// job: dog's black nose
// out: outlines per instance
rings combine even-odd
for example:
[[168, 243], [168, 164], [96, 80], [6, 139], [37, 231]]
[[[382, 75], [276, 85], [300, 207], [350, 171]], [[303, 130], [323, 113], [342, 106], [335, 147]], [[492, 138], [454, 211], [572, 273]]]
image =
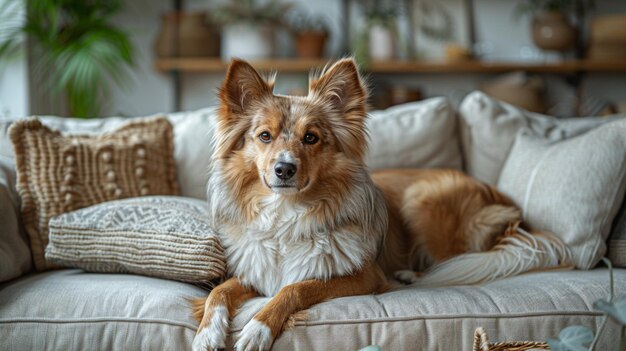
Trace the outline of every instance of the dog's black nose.
[[295, 164], [283, 162], [279, 162], [274, 166], [275, 173], [277, 177], [283, 180], [287, 180], [293, 177], [295, 174], [297, 170], [297, 166]]

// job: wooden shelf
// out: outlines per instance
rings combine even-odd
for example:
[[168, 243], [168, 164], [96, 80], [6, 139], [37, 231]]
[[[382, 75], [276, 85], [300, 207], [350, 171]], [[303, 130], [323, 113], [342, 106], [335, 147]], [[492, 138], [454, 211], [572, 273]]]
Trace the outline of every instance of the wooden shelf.
[[[598, 72], [626, 72], [626, 60], [610, 62], [585, 60], [577, 60], [548, 63], [491, 62], [473, 61], [448, 62], [442, 61], [411, 61], [396, 60], [388, 61], [371, 62], [367, 70], [371, 73], [405, 74], [410, 73], [500, 73], [512, 71], [524, 71], [538, 73], [567, 74], [581, 71]], [[226, 70], [228, 63], [216, 58], [162, 58], [155, 61], [156, 69], [166, 72], [172, 71], [189, 72], [207, 72], [220, 73]], [[279, 72], [294, 73], [305, 73], [315, 68], [322, 68], [329, 60], [327, 59], [271, 59], [265, 60], [251, 61], [251, 64], [261, 71], [275, 70]]]

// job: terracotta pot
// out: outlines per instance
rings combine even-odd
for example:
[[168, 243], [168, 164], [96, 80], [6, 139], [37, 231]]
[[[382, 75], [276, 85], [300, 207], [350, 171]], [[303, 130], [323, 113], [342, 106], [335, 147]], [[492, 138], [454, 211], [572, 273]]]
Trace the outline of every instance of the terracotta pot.
[[320, 58], [324, 56], [325, 45], [328, 35], [326, 32], [310, 31], [305, 31], [303, 32], [299, 32], [295, 34], [296, 46], [296, 52], [298, 57], [305, 58]]
[[571, 23], [569, 19], [564, 13], [556, 12], [537, 13], [533, 18], [532, 23], [532, 36], [534, 44], [538, 47], [544, 50], [567, 51], [573, 48], [576, 41], [577, 33], [576, 29]]
[[207, 24], [205, 12], [173, 12], [167, 14], [162, 17], [162, 26], [155, 43], [155, 51], [159, 57], [214, 57], [219, 56], [220, 46], [220, 37], [217, 29]]

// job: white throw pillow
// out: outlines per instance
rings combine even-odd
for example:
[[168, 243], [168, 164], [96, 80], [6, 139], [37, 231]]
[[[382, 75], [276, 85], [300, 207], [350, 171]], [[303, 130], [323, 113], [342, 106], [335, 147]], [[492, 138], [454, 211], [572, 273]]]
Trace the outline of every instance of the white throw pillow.
[[174, 127], [175, 159], [177, 170], [177, 175], [181, 191], [181, 195], [201, 199], [206, 199], [206, 190], [209, 174], [209, 168], [211, 161], [213, 136], [215, 132], [216, 121], [214, 108], [206, 108], [200, 110], [188, 112], [172, 114], [168, 116], [172, 121]]
[[398, 168], [443, 168], [462, 169], [462, 160], [457, 130], [457, 120], [453, 106], [444, 98], [432, 98], [423, 101], [404, 104], [379, 111], [373, 111], [367, 125], [370, 137], [369, 151], [366, 157], [366, 162], [371, 169]]
[[606, 253], [606, 241], [614, 218], [623, 201], [626, 184], [626, 119], [603, 125], [584, 134], [554, 143], [529, 129], [525, 129], [518, 135], [498, 181], [498, 188], [510, 197], [522, 210], [524, 218], [533, 228], [553, 232], [558, 236], [571, 248], [576, 268], [585, 269], [593, 268]]
[[615, 116], [608, 118], [589, 117], [585, 118], [572, 118], [562, 119], [530, 112], [521, 109], [494, 99], [481, 92], [477, 91], [467, 95], [459, 107], [460, 123], [460, 132], [463, 154], [467, 173], [479, 180], [491, 184], [495, 185], [517, 134], [521, 128], [527, 128], [549, 140], [554, 141], [572, 137], [588, 131], [607, 122], [622, 118], [625, 116]]

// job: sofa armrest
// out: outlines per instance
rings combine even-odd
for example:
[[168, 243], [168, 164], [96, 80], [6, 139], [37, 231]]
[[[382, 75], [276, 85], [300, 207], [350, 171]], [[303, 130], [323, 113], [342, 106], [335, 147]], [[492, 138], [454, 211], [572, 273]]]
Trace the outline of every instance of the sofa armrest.
[[8, 157], [0, 155], [0, 282], [16, 278], [32, 270], [31, 254], [27, 238], [20, 223], [19, 214], [19, 198], [15, 189], [16, 174], [13, 160]]

